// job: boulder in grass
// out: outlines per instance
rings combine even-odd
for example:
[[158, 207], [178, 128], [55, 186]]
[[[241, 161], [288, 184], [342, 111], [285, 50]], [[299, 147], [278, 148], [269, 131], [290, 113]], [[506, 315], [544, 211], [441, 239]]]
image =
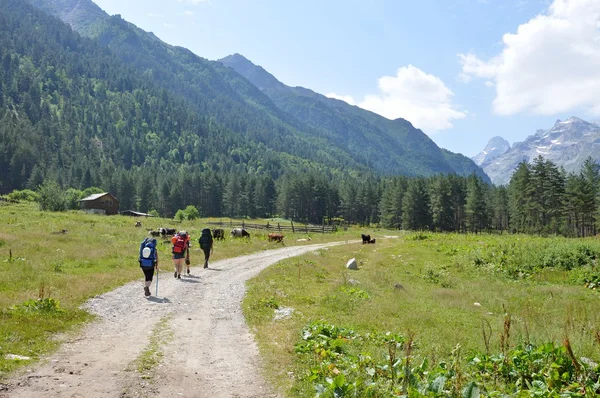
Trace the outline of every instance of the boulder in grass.
[[346, 267], [347, 269], [358, 270], [358, 266], [355, 258], [353, 258], [347, 261]]

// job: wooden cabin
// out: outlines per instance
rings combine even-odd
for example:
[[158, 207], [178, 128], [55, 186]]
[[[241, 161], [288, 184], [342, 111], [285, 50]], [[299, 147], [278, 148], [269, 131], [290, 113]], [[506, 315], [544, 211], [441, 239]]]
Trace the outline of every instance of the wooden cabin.
[[109, 193], [101, 193], [97, 194], [94, 194], [80, 200], [80, 208], [84, 211], [97, 214], [114, 215], [118, 214], [119, 210], [119, 201], [113, 196]]

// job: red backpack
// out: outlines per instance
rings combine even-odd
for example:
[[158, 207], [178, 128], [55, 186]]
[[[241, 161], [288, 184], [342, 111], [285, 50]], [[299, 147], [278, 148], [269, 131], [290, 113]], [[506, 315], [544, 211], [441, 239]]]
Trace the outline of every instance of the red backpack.
[[177, 234], [172, 239], [173, 246], [172, 251], [172, 253], [177, 254], [183, 254], [187, 248], [188, 237], [187, 235], [183, 235]]

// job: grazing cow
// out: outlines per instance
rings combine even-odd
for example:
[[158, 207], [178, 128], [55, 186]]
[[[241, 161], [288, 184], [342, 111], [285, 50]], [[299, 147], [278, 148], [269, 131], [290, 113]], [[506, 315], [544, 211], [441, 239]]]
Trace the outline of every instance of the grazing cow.
[[231, 236], [236, 238], [243, 237], [250, 237], [250, 235], [245, 229], [241, 228], [236, 228], [231, 231]]
[[373, 244], [377, 243], [376, 242], [376, 239], [374, 238], [372, 239], [370, 239], [368, 243]]
[[225, 239], [224, 238], [225, 234], [223, 229], [213, 229], [213, 235], [214, 239], [219, 240]]
[[135, 227], [142, 227], [142, 223], [139, 221], [137, 221], [135, 225]]
[[162, 227], [158, 229], [160, 231], [160, 235], [164, 236], [162, 237], [169, 235], [173, 235], [178, 231], [174, 228], [162, 228]]
[[283, 242], [284, 235], [279, 233], [270, 233], [269, 232], [268, 237], [269, 242], [275, 241], [276, 242]]
[[371, 239], [370, 235], [361, 234], [362, 239], [362, 243], [365, 244], [365, 243], [369, 243]]

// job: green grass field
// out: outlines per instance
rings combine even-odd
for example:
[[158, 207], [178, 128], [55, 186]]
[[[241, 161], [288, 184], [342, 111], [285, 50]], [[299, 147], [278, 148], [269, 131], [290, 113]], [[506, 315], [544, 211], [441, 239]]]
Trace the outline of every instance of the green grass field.
[[[169, 227], [188, 230], [193, 240], [191, 256], [192, 266], [203, 264], [203, 255], [196, 242], [208, 220], [199, 220], [178, 222], [157, 218], [141, 219], [142, 228], [135, 228], [135, 222], [139, 220], [128, 217], [91, 215], [76, 211], [60, 213], [39, 211], [36, 203], [7, 204], [0, 202], [0, 323], [0, 379], [4, 378], [9, 372], [32, 361], [56, 348], [67, 332], [72, 332], [92, 317], [78, 307], [90, 298], [134, 280], [144, 280], [137, 261], [140, 241], [147, 235], [147, 228]], [[281, 244], [268, 242], [264, 231], [251, 231], [252, 239], [227, 239], [215, 243], [214, 254], [210, 257], [213, 261], [277, 247]], [[159, 244], [160, 269], [171, 272], [170, 243]], [[342, 232], [328, 235], [313, 234], [311, 243], [348, 239]], [[305, 234], [286, 234], [286, 244], [291, 244], [300, 238], [306, 238]], [[6, 359], [8, 354], [30, 357], [30, 361]]]
[[[306, 234], [286, 234], [285, 245], [357, 240], [364, 231], [377, 239], [376, 245], [355, 243], [328, 248], [271, 266], [250, 282], [243, 309], [261, 349], [271, 382], [291, 396], [386, 396], [504, 396], [597, 396], [600, 353], [599, 293], [593, 288], [600, 283], [598, 264], [600, 242], [597, 238], [573, 239], [502, 235], [471, 235], [416, 233], [356, 228], [332, 234], [311, 234], [312, 242], [296, 242]], [[195, 243], [208, 220], [176, 222], [164, 219], [142, 219], [142, 229], [134, 226], [136, 219], [118, 216], [107, 217], [76, 212], [56, 213], [39, 211], [35, 204], [0, 204], [0, 328], [0, 378], [56, 349], [63, 339], [92, 318], [78, 307], [89, 298], [135, 280], [143, 281], [137, 262], [139, 244], [149, 228], [172, 227], [189, 231]], [[213, 261], [278, 247], [268, 242], [264, 231], [251, 231], [252, 239], [226, 239], [215, 244]], [[170, 244], [158, 245], [162, 269], [171, 272]], [[290, 318], [274, 320], [275, 309], [294, 308]], [[203, 258], [196, 244], [192, 246], [192, 266], [200, 265]], [[360, 270], [346, 270], [346, 260], [355, 257]], [[8, 354], [30, 357], [27, 361], [6, 358]]]
[[[413, 391], [409, 396], [465, 396], [466, 381], [476, 382], [470, 387], [516, 394], [520, 391], [514, 384], [543, 380], [547, 387], [537, 384], [540, 395], [528, 395], [532, 390], [519, 396], [553, 396], [548, 385], [558, 386], [559, 381], [549, 382], [547, 372], [533, 369], [547, 358], [563, 379], [568, 369], [560, 369], [557, 352], [541, 353], [542, 359], [520, 360], [528, 366], [520, 379], [508, 374], [514, 367], [515, 350], [521, 345], [530, 348], [553, 342], [565, 356], [563, 343], [567, 337], [575, 356], [600, 360], [600, 293], [584, 285], [599, 278], [598, 261], [600, 243], [599, 239], [575, 240], [502, 235], [402, 234], [396, 239], [384, 239], [382, 230], [370, 233], [378, 239], [375, 245], [354, 244], [332, 248], [283, 262], [264, 271], [249, 283], [249, 291], [244, 303], [245, 314], [257, 338], [268, 367], [271, 381], [292, 396], [309, 397], [320, 391], [323, 396], [394, 396]], [[486, 353], [505, 367], [477, 373], [468, 362], [473, 357], [483, 358]], [[284, 307], [294, 308], [293, 315], [287, 319], [274, 321], [274, 309]], [[355, 257], [361, 269], [354, 271], [345, 269], [346, 260]], [[391, 352], [386, 332], [400, 336]], [[445, 375], [442, 387], [433, 383], [433, 374]], [[582, 395], [595, 396], [599, 391], [598, 386]], [[416, 366], [426, 360], [430, 363], [426, 371]], [[598, 381], [597, 373], [593, 373], [585, 380]], [[394, 365], [388, 362], [394, 355], [401, 360]], [[314, 335], [303, 341], [302, 334], [308, 331]], [[443, 372], [434, 370], [440, 363], [446, 368]], [[569, 385], [570, 391], [579, 391], [582, 387]], [[315, 331], [328, 336], [317, 340]], [[464, 375], [451, 365], [464, 367]], [[600, 370], [593, 363], [591, 372]], [[387, 387], [369, 386], [370, 382]], [[314, 325], [322, 321], [327, 327]], [[389, 369], [396, 366], [395, 375]]]

